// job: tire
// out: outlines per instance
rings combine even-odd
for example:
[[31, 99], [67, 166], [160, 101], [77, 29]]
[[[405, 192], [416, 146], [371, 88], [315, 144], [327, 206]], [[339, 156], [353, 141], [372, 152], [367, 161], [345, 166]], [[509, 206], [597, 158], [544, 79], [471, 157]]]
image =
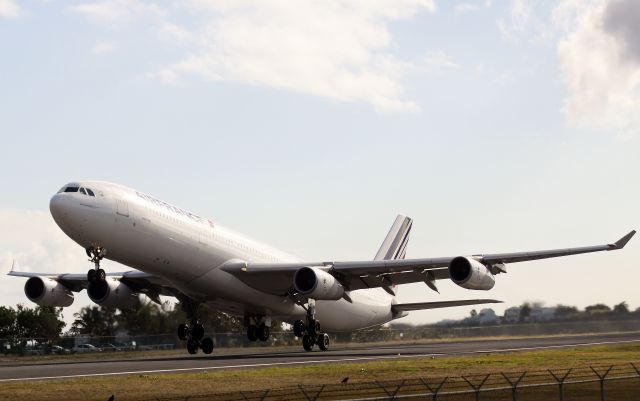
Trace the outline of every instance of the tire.
[[304, 349], [309, 352], [313, 350], [313, 347], [315, 342], [313, 338], [309, 335], [308, 334], [304, 335], [302, 340]]
[[106, 272], [102, 269], [98, 269], [96, 276], [96, 280], [101, 281], [105, 281], [106, 277]]
[[96, 270], [94, 269], [92, 269], [87, 272], [87, 279], [89, 283], [96, 281]]
[[193, 340], [197, 341], [201, 341], [204, 336], [205, 332], [204, 328], [202, 324], [196, 323], [193, 327], [191, 331], [191, 335]]
[[214, 344], [212, 339], [207, 337], [203, 339], [201, 343], [201, 347], [202, 351], [206, 354], [211, 354], [214, 348]]
[[264, 342], [268, 340], [270, 335], [270, 329], [268, 326], [264, 325], [260, 325], [258, 329], [258, 339], [263, 342]]
[[253, 341], [257, 341], [258, 337], [258, 330], [257, 326], [253, 325], [249, 325], [247, 329], [247, 336], [249, 340], [250, 341], [255, 342]]
[[304, 322], [301, 320], [296, 320], [294, 323], [293, 327], [294, 335], [297, 337], [303, 337], [304, 333], [306, 329]]
[[319, 347], [322, 351], [327, 351], [329, 347], [330, 341], [329, 337], [327, 333], [320, 333], [317, 339], [317, 343]]
[[177, 331], [178, 333], [178, 338], [182, 341], [186, 341], [188, 337], [189, 333], [189, 327], [185, 324], [180, 324]]
[[192, 339], [189, 339], [187, 343], [187, 350], [189, 354], [193, 355], [197, 353], [198, 351], [198, 342]]
[[309, 335], [313, 336], [314, 337], [320, 333], [320, 322], [317, 320], [312, 320], [309, 325], [308, 329]]

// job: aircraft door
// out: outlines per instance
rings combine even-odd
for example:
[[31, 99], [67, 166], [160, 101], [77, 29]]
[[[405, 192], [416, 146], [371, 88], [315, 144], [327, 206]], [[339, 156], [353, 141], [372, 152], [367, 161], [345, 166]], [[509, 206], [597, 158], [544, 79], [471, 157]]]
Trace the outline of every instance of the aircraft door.
[[117, 209], [116, 212], [117, 215], [125, 217], [129, 217], [129, 209], [127, 201], [119, 199], [117, 199], [116, 202]]

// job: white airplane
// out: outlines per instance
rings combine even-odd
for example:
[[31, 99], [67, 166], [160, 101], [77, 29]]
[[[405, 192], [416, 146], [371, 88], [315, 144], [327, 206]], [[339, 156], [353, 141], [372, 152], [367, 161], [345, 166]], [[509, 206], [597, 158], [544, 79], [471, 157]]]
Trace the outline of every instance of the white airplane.
[[[304, 261], [235, 233], [207, 219], [138, 191], [113, 183], [93, 181], [68, 183], [51, 198], [50, 209], [53, 218], [64, 233], [84, 248], [94, 266], [87, 274], [48, 274], [17, 271], [15, 261], [9, 276], [28, 277], [24, 289], [29, 300], [43, 306], [67, 307], [73, 303], [74, 293], [86, 289], [91, 300], [99, 305], [121, 308], [135, 307], [140, 293], [159, 303], [159, 295], [177, 297], [181, 302], [190, 322], [178, 326], [178, 337], [187, 343], [187, 351], [193, 355], [201, 349], [208, 354], [215, 348], [211, 338], [204, 338], [205, 331], [197, 316], [198, 304], [206, 303], [221, 311], [244, 318], [248, 338], [253, 341], [268, 339], [272, 317], [292, 323], [295, 336], [302, 337], [303, 348], [310, 352], [316, 344], [323, 351], [329, 347], [328, 331], [350, 331], [379, 325], [407, 315], [407, 311], [500, 302], [492, 299], [477, 299], [403, 304], [396, 301], [396, 285], [423, 281], [432, 290], [437, 291], [435, 280], [449, 279], [465, 289], [490, 290], [495, 284], [495, 275], [506, 272], [505, 264], [540, 259], [623, 248], [636, 232], [632, 231], [613, 244], [530, 252], [470, 255], [421, 259], [404, 259], [412, 222], [407, 216], [397, 217], [373, 260], [339, 262], [314, 262]], [[136, 269], [122, 273], [106, 273], [99, 265], [104, 257]]]

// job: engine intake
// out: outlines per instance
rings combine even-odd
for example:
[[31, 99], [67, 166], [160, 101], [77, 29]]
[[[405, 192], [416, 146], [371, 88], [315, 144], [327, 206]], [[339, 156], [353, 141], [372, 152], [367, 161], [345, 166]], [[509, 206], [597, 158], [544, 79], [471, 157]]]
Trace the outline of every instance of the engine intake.
[[495, 286], [495, 278], [485, 265], [472, 258], [460, 256], [453, 259], [451, 261], [448, 268], [450, 277], [453, 282], [462, 287], [467, 289], [482, 290], [489, 290]]
[[137, 307], [139, 304], [138, 294], [133, 291], [129, 286], [116, 279], [110, 278], [104, 281], [97, 281], [90, 283], [87, 289], [88, 297], [94, 302], [102, 306], [123, 309], [131, 309]]
[[30, 277], [25, 284], [24, 288], [25, 294], [29, 300], [41, 306], [54, 307], [68, 307], [74, 302], [74, 294], [67, 288], [56, 280], [50, 278], [34, 277]]
[[303, 267], [296, 271], [294, 278], [294, 287], [296, 291], [310, 298], [320, 300], [337, 300], [342, 298], [345, 292], [343, 287], [334, 276], [320, 269], [313, 267]]

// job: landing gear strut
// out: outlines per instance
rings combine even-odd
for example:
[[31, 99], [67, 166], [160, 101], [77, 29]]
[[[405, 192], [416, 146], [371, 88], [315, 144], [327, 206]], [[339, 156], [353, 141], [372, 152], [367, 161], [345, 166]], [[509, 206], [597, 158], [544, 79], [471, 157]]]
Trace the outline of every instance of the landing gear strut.
[[93, 246], [86, 249], [86, 253], [89, 258], [89, 261], [94, 262], [95, 268], [88, 271], [87, 276], [88, 282], [92, 283], [100, 281], [105, 281], [106, 275], [105, 271], [100, 268], [100, 262], [106, 254], [106, 249], [102, 247], [93, 247]]
[[181, 300], [182, 309], [186, 312], [191, 324], [181, 324], [178, 326], [177, 333], [180, 340], [187, 342], [187, 350], [189, 354], [197, 354], [199, 347], [206, 354], [211, 354], [214, 348], [214, 344], [212, 339], [208, 337], [204, 337], [205, 333], [205, 330], [202, 324], [197, 320], [197, 310], [198, 304], [188, 300]]
[[321, 332], [320, 322], [316, 319], [315, 312], [315, 303], [313, 300], [309, 300], [308, 306], [305, 308], [307, 312], [306, 323], [301, 320], [296, 320], [293, 327], [295, 336], [298, 337], [302, 337], [303, 347], [306, 351], [312, 351], [315, 344], [317, 344], [322, 351], [327, 351], [329, 347], [330, 341], [328, 334]]

